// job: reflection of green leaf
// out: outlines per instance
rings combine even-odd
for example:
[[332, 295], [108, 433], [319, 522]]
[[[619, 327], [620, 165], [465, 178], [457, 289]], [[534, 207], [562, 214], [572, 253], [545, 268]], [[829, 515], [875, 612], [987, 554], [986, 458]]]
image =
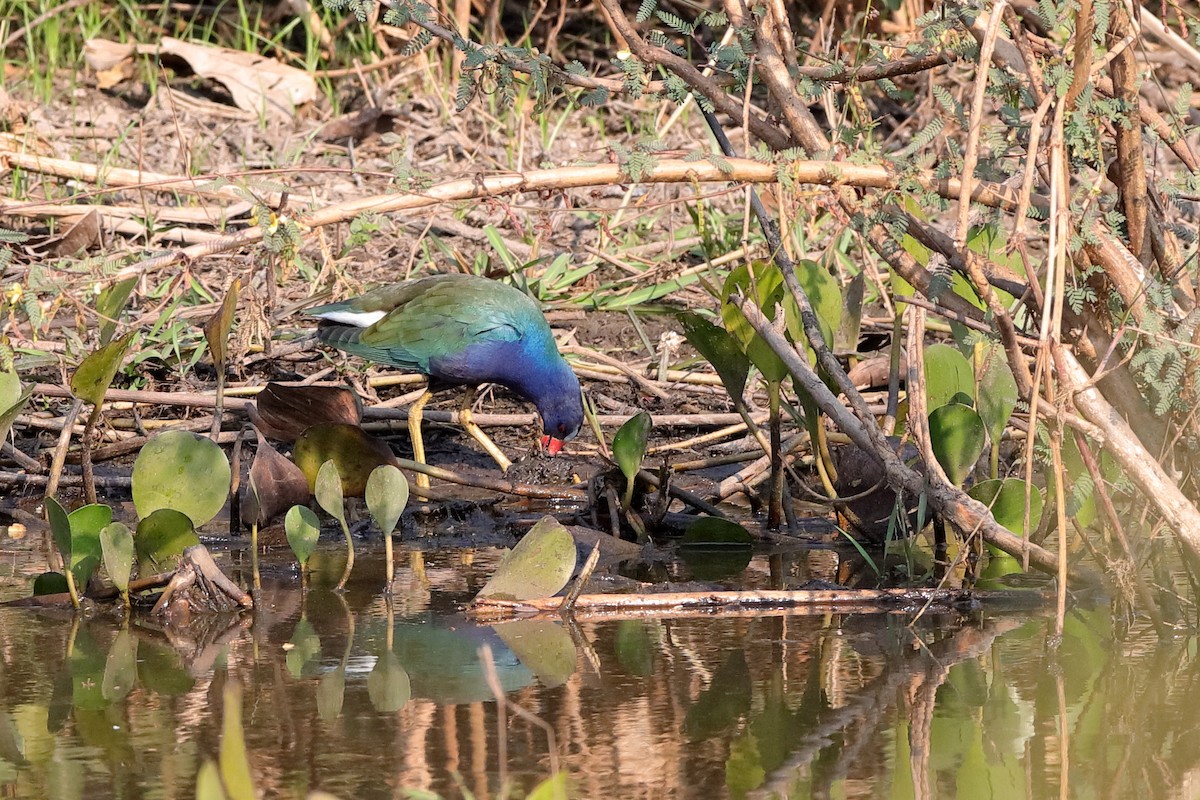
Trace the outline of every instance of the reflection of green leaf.
[[247, 753], [242, 722], [242, 690], [240, 685], [231, 680], [226, 683], [223, 698], [223, 718], [219, 760], [220, 773], [223, 785], [229, 800], [257, 800]]
[[750, 673], [743, 650], [733, 650], [714, 672], [710, 683], [685, 714], [684, 731], [691, 741], [702, 741], [731, 728], [750, 710], [752, 698]]
[[320, 655], [321, 649], [320, 640], [311, 624], [306, 617], [301, 617], [294, 630], [290, 642], [291, 648], [287, 651], [286, 662], [289, 673], [295, 678], [301, 678], [310, 668], [311, 662]]
[[167, 431], [156, 436], [142, 448], [135, 462], [132, 475], [132, 496], [139, 516], [146, 517], [157, 510], [167, 508], [186, 514], [197, 528], [204, 525], [218, 513], [227, 499], [231, 478], [230, 464], [222, 449], [208, 438], [185, 431]]
[[196, 789], [196, 800], [227, 800], [221, 781], [220, 774], [216, 763], [209, 759], [203, 764], [197, 776]]
[[345, 674], [344, 667], [340, 667], [324, 675], [319, 682], [316, 693], [316, 701], [319, 717], [326, 722], [332, 722], [339, 716], [344, 702]]
[[935, 456], [953, 485], [960, 487], [969, 475], [982, 453], [985, 445], [985, 433], [983, 423], [975, 409], [956, 403], [952, 403], [935, 408], [929, 415], [928, 423], [932, 448]]
[[744, 571], [753, 559], [753, 548], [741, 547], [717, 546], [719, 547], [681, 547], [679, 554], [680, 559], [688, 569], [692, 579], [700, 581], [716, 581], [735, 576]]
[[75, 640], [69, 661], [69, 667], [72, 684], [71, 703], [76, 710], [97, 710], [105, 708], [109, 703], [103, 692], [103, 677], [106, 665], [105, 655], [87, 626], [80, 628]]
[[653, 674], [653, 652], [656, 638], [652, 632], [652, 623], [640, 620], [624, 620], [618, 623], [615, 641], [615, 647], [618, 661], [631, 675], [646, 676]]
[[320, 523], [316, 515], [308, 508], [304, 506], [297, 505], [292, 507], [285, 516], [284, 524], [287, 540], [302, 569], [304, 569], [319, 539]]
[[577, 556], [574, 540], [568, 531], [552, 517], [547, 515], [532, 528], [503, 560], [492, 577], [478, 594], [480, 598], [492, 597], [500, 599], [524, 600], [552, 596], [565, 586], [575, 568]]
[[411, 686], [409, 677], [394, 653], [388, 651], [379, 657], [367, 680], [368, 693], [372, 706], [381, 713], [390, 713], [400, 710], [411, 699]]
[[131, 331], [124, 336], [100, 347], [83, 360], [73, 374], [70, 383], [71, 392], [80, 399], [93, 405], [103, 404], [104, 396], [121, 364], [127, 348], [138, 331]]
[[140, 574], [146, 576], [158, 571], [169, 571], [187, 548], [200, 543], [194, 531], [192, 520], [186, 515], [170, 508], [163, 508], [155, 511], [140, 521], [134, 539], [134, 546], [138, 561]]
[[688, 342], [714, 367], [730, 397], [741, 398], [745, 391], [749, 368], [749, 360], [741, 348], [728, 331], [713, 324], [704, 318], [693, 312], [683, 312], [678, 316]]
[[99, 534], [104, 565], [110, 579], [121, 594], [127, 593], [134, 557], [134, 545], [133, 534], [125, 524], [117, 522], [105, 526]]
[[704, 547], [741, 548], [752, 547], [754, 540], [750, 533], [738, 523], [718, 517], [701, 517], [689, 525], [680, 542], [680, 547]]
[[567, 800], [568, 796], [567, 787], [567, 772], [560, 771], [542, 781], [526, 796], [526, 800]]
[[146, 691], [157, 695], [172, 696], [181, 696], [187, 694], [193, 688], [195, 681], [183, 667], [179, 654], [173, 648], [144, 639], [138, 646], [137, 668], [138, 682]]
[[116, 702], [124, 698], [133, 687], [137, 673], [136, 642], [128, 630], [123, 630], [118, 633], [109, 649], [101, 689], [103, 697], [110, 702]]
[[733, 797], [742, 797], [762, 785], [766, 777], [766, 773], [761, 762], [756, 737], [749, 731], [744, 731], [730, 742], [729, 754], [725, 766], [726, 785]]
[[576, 649], [569, 633], [560, 625], [553, 622], [540, 620], [518, 620], [498, 624], [493, 626], [496, 633], [513, 652], [525, 667], [533, 671], [544, 686], [552, 687], [564, 684], [576, 668]]

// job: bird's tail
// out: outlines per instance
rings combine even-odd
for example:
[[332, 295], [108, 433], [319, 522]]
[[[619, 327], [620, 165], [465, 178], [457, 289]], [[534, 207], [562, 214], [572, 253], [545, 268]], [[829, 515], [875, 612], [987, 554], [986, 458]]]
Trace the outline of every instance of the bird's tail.
[[363, 329], [359, 327], [323, 320], [318, 324], [317, 335], [319, 340], [330, 346], [353, 354], [361, 348], [360, 337]]

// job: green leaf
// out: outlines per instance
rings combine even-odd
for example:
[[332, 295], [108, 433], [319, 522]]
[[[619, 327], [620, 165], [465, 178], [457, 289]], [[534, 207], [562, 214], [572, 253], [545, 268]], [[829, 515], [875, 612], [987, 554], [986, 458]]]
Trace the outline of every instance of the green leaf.
[[[1015, 535], [1021, 536], [1024, 524], [1025, 494], [1025, 481], [1015, 478], [983, 481], [975, 485], [968, 491], [968, 495], [989, 507], [996, 521]], [[1033, 487], [1030, 493], [1030, 529], [1035, 531], [1040, 523], [1043, 508], [1043, 497], [1040, 489]]]
[[70, 564], [72, 553], [72, 529], [68, 514], [59, 502], [53, 497], [47, 497], [45, 501], [47, 520], [51, 528], [52, 536], [56, 547], [66, 563]]
[[323, 721], [332, 722], [339, 716], [344, 702], [345, 678], [345, 667], [340, 667], [323, 676], [318, 685], [316, 693], [316, 701], [318, 714]]
[[196, 789], [196, 800], [228, 800], [223, 789], [218, 768], [214, 761], [207, 759], [202, 766], [197, 776]]
[[615, 461], [626, 479], [631, 483], [640, 469], [645, 452], [648, 438], [652, 425], [651, 415], [647, 412], [641, 411], [626, 421], [613, 437], [612, 450]]
[[924, 363], [926, 383], [927, 412], [931, 412], [949, 403], [956, 393], [962, 392], [969, 397], [975, 397], [975, 387], [974, 374], [970, 364], [957, 348], [947, 344], [939, 343], [926, 348], [924, 352]]
[[70, 382], [71, 391], [77, 397], [93, 405], [103, 404], [104, 396], [123, 360], [127, 348], [138, 331], [131, 331], [124, 336], [101, 347], [86, 357], [75, 370]]
[[559, 771], [541, 782], [526, 796], [526, 800], [568, 800], [567, 772]]
[[295, 678], [301, 678], [310, 668], [310, 664], [321, 654], [321, 642], [312, 625], [306, 617], [302, 616], [296, 625], [289, 643], [291, 647], [287, 651], [285, 660], [289, 673]]
[[367, 680], [368, 695], [373, 708], [382, 713], [392, 713], [404, 707], [411, 697], [411, 684], [409, 676], [394, 653], [388, 651], [379, 657]]
[[307, 562], [315, 548], [319, 538], [320, 524], [318, 517], [308, 507], [297, 505], [290, 508], [285, 517], [284, 524], [287, 540], [302, 569], [306, 567]]
[[732, 296], [741, 292], [769, 319], [773, 319], [777, 305], [782, 302], [785, 294], [781, 275], [775, 265], [765, 262], [754, 262], [752, 274], [750, 266], [743, 265], [732, 271], [723, 286], [721, 315], [726, 328], [740, 344], [743, 350], [768, 383], [782, 382], [787, 376], [787, 370], [781, 359], [756, 332], [740, 309], [728, 300]]
[[117, 521], [106, 526], [99, 532], [104, 566], [114, 586], [123, 594], [127, 593], [132, 570], [134, 554], [134, 539], [129, 527]]
[[754, 540], [746, 528], [735, 522], [718, 517], [701, 517], [689, 525], [680, 542], [680, 547], [705, 548], [747, 548], [752, 547]]
[[492, 577], [478, 594], [480, 598], [491, 597], [501, 599], [524, 600], [552, 596], [561, 590], [569, 580], [576, 565], [577, 553], [573, 537], [557, 520], [547, 514], [532, 528], [503, 560]]
[[34, 580], [32, 592], [33, 596], [68, 593], [69, 588], [66, 576], [63, 573], [50, 571], [40, 574]]
[[125, 307], [132, 291], [139, 279], [135, 277], [118, 282], [107, 287], [101, 292], [96, 301], [96, 310], [101, 319], [99, 327], [99, 340], [101, 345], [108, 345], [116, 328], [118, 318]]
[[220, 511], [228, 496], [231, 478], [230, 464], [223, 450], [209, 438], [185, 431], [167, 431], [156, 436], [143, 447], [134, 464], [132, 475], [132, 492], [134, 504], [139, 516], [144, 518], [161, 509], [172, 509], [188, 516], [195, 527], [203, 526]]
[[739, 398], [743, 396], [748, 376], [750, 362], [743, 350], [728, 331], [713, 324], [704, 318], [693, 312], [682, 312], [678, 316], [687, 340], [714, 368], [731, 397]]
[[231, 680], [226, 683], [223, 696], [224, 704], [224, 713], [219, 758], [221, 779], [229, 800], [257, 800], [247, 753], [242, 722], [242, 690], [240, 685]]
[[90, 578], [99, 567], [102, 557], [100, 534], [101, 530], [112, 522], [112, 508], [103, 504], [91, 504], [80, 507], [67, 515], [71, 528], [71, 568], [78, 585], [85, 586]]
[[227, 356], [227, 344], [229, 335], [235, 316], [236, 307], [240, 285], [240, 279], [235, 278], [232, 283], [220, 307], [205, 323], [203, 330], [216, 369], [220, 372], [224, 370]]
[[935, 409], [928, 418], [932, 448], [936, 459], [945, 471], [950, 482], [956, 486], [961, 486], [968, 476], [982, 453], [985, 445], [985, 429], [979, 414], [967, 406], [953, 402]]
[[347, 497], [360, 497], [364, 495], [370, 474], [378, 467], [385, 464], [395, 465], [395, 457], [386, 443], [365, 433], [356, 425], [337, 423], [324, 423], [309, 427], [296, 441], [293, 458], [308, 479], [310, 488], [316, 494], [318, 472], [326, 462], [332, 461], [340, 478], [340, 493]]
[[374, 469], [369, 476], [365, 489], [365, 501], [371, 516], [385, 537], [391, 536], [409, 499], [409, 484], [402, 472], [396, 467], [386, 463]]
[[[807, 296], [816, 316], [824, 341], [830, 348], [834, 347], [834, 336], [841, 326], [844, 306], [840, 283], [827, 269], [817, 262], [803, 258], [795, 264], [795, 273], [798, 281]], [[796, 300], [788, 293], [784, 305], [786, 324], [793, 341], [808, 343], [808, 338], [804, 331]]]
[[0, 445], [7, 439], [12, 425], [24, 408], [33, 392], [33, 385], [23, 387], [17, 373], [0, 370]]
[[979, 378], [976, 388], [976, 407], [984, 423], [992, 442], [999, 442], [1004, 430], [1018, 401], [1018, 387], [1006, 359], [1003, 347], [995, 343], [981, 344], [975, 350]]
[[199, 544], [191, 519], [181, 512], [166, 508], [156, 510], [139, 522], [134, 539], [134, 546], [138, 561], [140, 574], [144, 576], [171, 569], [187, 548]]
[[333, 460], [327, 460], [319, 468], [315, 482], [314, 494], [320, 507], [345, 526], [345, 514], [342, 482], [337, 466]]

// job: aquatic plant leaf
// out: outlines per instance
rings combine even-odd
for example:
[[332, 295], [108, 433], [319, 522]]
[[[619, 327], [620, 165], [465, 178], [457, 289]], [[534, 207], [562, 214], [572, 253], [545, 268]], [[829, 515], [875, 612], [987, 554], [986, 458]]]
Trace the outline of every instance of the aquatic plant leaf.
[[137, 331], [135, 330], [118, 339], [102, 346], [90, 354], [79, 364], [71, 378], [70, 387], [73, 394], [78, 398], [95, 406], [103, 403], [105, 393], [109, 387], [124, 358], [127, 349]]
[[69, 593], [69, 588], [66, 577], [62, 572], [50, 571], [38, 575], [34, 580], [32, 592], [33, 596]]
[[137, 673], [137, 642], [127, 629], [122, 629], [115, 637], [107, 655], [101, 690], [104, 699], [111, 703], [117, 702], [124, 698], [134, 686]]
[[302, 616], [298, 622], [289, 641], [289, 647], [285, 660], [289, 673], [293, 678], [302, 678], [310, 668], [312, 663], [321, 654], [321, 642], [312, 625], [307, 618]]
[[72, 548], [72, 530], [69, 515], [55, 497], [47, 497], [45, 501], [47, 520], [51, 528], [52, 537], [57, 548], [67, 564], [71, 562]]
[[982, 419], [974, 409], [957, 403], [951, 403], [937, 408], [929, 414], [928, 420], [931, 443], [935, 457], [953, 485], [961, 487], [985, 448], [985, 431]]
[[148, 692], [158, 695], [176, 697], [184, 695], [191, 691], [195, 684], [195, 680], [184, 668], [180, 654], [173, 647], [144, 639], [139, 643], [137, 665], [139, 684]]
[[367, 434], [358, 425], [323, 423], [308, 428], [296, 441], [293, 458], [308, 480], [310, 489], [316, 494], [317, 474], [325, 462], [333, 461], [341, 478], [341, 491], [344, 497], [361, 497], [365, 494], [367, 480], [374, 469], [385, 464], [397, 465], [395, 457], [386, 443]]
[[17, 373], [0, 370], [0, 444], [7, 440], [11, 427], [26, 405], [33, 393], [34, 385], [23, 386]]
[[693, 580], [712, 581], [733, 577], [743, 572], [749, 565], [753, 557], [753, 548], [724, 545], [712, 546], [680, 547], [679, 558], [687, 568]]
[[775, 265], [765, 262], [755, 262], [752, 277], [750, 265], [743, 265], [731, 271], [723, 287], [721, 315], [726, 327], [768, 383], [781, 382], [788, 375], [787, 370], [781, 359], [756, 332], [740, 309], [728, 299], [734, 295], [743, 294], [769, 319], [773, 319], [777, 305], [782, 302], [785, 294], [781, 275]]
[[738, 523], [718, 517], [701, 517], [689, 525], [680, 542], [680, 548], [747, 548], [752, 547], [754, 539], [747, 529]]
[[306, 567], [307, 562], [318, 542], [320, 530], [319, 518], [308, 507], [301, 505], [294, 505], [286, 514], [284, 524], [285, 532], [288, 542], [302, 569]]
[[572, 536], [554, 517], [547, 515], [534, 526], [502, 561], [494, 574], [477, 596], [481, 598], [491, 597], [501, 599], [524, 600], [552, 596], [561, 590], [570, 579], [576, 565], [577, 551]]
[[496, 624], [493, 628], [502, 641], [510, 648], [524, 666], [531, 670], [545, 686], [550, 688], [564, 684], [575, 671], [578, 652], [570, 635], [562, 625], [546, 620], [517, 620]]
[[409, 677], [394, 652], [388, 651], [379, 657], [367, 680], [368, 695], [373, 708], [380, 713], [389, 713], [397, 711], [404, 707], [411, 698], [411, 683]]
[[[996, 522], [1018, 536], [1022, 535], [1024, 523], [1025, 497], [1026, 484], [1022, 479], [1008, 478], [1002, 480], [996, 479], [983, 481], [972, 486], [967, 495], [989, 507]], [[1043, 510], [1043, 498], [1041, 490], [1035, 487], [1030, 491], [1030, 530], [1036, 530], [1040, 522]]]
[[398, 468], [386, 463], [374, 469], [368, 478], [365, 490], [365, 501], [372, 518], [385, 536], [391, 536], [408, 502], [410, 493], [408, 481]]
[[71, 528], [71, 568], [77, 584], [83, 587], [99, 567], [102, 559], [102, 548], [100, 538], [100, 531], [112, 522], [112, 508], [103, 504], [89, 504], [76, 509], [67, 515]]
[[198, 771], [196, 786], [196, 800], [228, 800], [224, 792], [221, 782], [219, 770], [215, 762], [208, 758]]
[[71, 704], [76, 711], [99, 710], [109, 707], [110, 703], [104, 697], [102, 691], [103, 674], [106, 662], [106, 655], [88, 626], [82, 626], [75, 637], [68, 661], [71, 683]]
[[345, 676], [345, 667], [340, 667], [323, 676], [318, 685], [316, 693], [316, 701], [319, 717], [326, 722], [332, 722], [339, 716], [344, 702]]
[[241, 521], [246, 525], [258, 524], [264, 525], [294, 505], [306, 503], [310, 495], [309, 483], [302, 470], [272, 447], [262, 434], [258, 432], [256, 452], [252, 462], [241, 505]]
[[234, 319], [240, 285], [240, 278], [235, 278], [231, 284], [219, 308], [205, 323], [203, 327], [204, 334], [217, 371], [221, 373], [224, 369], [227, 357], [227, 343]]
[[338, 423], [358, 426], [361, 421], [361, 408], [357, 395], [343, 387], [293, 385], [271, 382], [257, 396], [253, 405], [248, 407], [247, 412], [256, 428], [269, 438], [284, 442], [293, 442], [310, 427], [317, 424]]
[[976, 357], [978, 380], [976, 387], [976, 407], [984, 423], [992, 442], [999, 442], [1005, 427], [1018, 402], [1018, 388], [1005, 356], [1003, 346], [996, 344], [981, 344], [976, 350]]
[[[829, 347], [834, 347], [834, 337], [841, 327], [844, 307], [840, 283], [824, 266], [810, 259], [802, 259], [795, 264], [795, 272], [798, 282], [807, 296], [812, 307], [824, 340]], [[808, 344], [808, 337], [804, 330], [797, 302], [788, 292], [784, 299], [785, 324], [793, 342]]]
[[225, 685], [223, 697], [223, 714], [222, 731], [219, 756], [219, 764], [222, 783], [229, 800], [256, 800], [256, 793], [251, 775], [250, 766], [245, 743], [242, 719], [242, 687], [231, 679]]
[[120, 593], [127, 594], [134, 558], [134, 539], [129, 527], [117, 521], [106, 526], [100, 531], [100, 540], [103, 562], [109, 578]]
[[172, 509], [188, 516], [195, 527], [200, 527], [213, 518], [223, 507], [228, 496], [232, 475], [229, 461], [222, 449], [209, 438], [185, 431], [167, 431], [157, 435], [144, 446], [135, 461], [132, 474], [132, 492], [134, 504], [139, 516], [144, 518], [161, 509]]
[[564, 771], [560, 771], [541, 781], [526, 797], [526, 800], [568, 800], [569, 795], [567, 782], [568, 774]]
[[316, 477], [314, 488], [314, 495], [321, 508], [341, 523], [345, 525], [345, 513], [343, 491], [343, 485], [337, 465], [333, 460], [327, 460], [321, 464]]
[[139, 521], [134, 538], [134, 547], [138, 562], [140, 574], [144, 576], [173, 569], [185, 550], [189, 547], [200, 544], [191, 520], [187, 515], [173, 509], [161, 508]]
[[648, 438], [652, 425], [652, 417], [648, 412], [642, 411], [625, 421], [614, 436], [612, 446], [613, 457], [627, 481], [632, 482], [640, 469], [645, 452]]
[[111, 284], [101, 291], [97, 299], [95, 307], [100, 320], [99, 329], [99, 341], [101, 345], [106, 345], [110, 342], [120, 316], [139, 278], [133, 277]]
[[951, 402], [956, 393], [961, 392], [969, 397], [975, 397], [974, 374], [970, 364], [958, 349], [950, 345], [939, 343], [927, 347], [924, 352], [924, 363], [926, 383], [927, 412], [931, 412]]
[[700, 355], [713, 366], [730, 396], [736, 398], [741, 398], [744, 394], [749, 371], [750, 361], [738, 343], [728, 331], [713, 324], [695, 312], [681, 312], [678, 317], [687, 340]]

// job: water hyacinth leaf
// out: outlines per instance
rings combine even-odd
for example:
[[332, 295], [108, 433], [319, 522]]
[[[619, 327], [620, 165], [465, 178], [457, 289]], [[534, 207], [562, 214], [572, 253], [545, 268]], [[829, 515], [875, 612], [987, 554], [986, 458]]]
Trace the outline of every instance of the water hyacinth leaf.
[[87, 356], [79, 365], [72, 376], [70, 386], [72, 393], [78, 398], [93, 405], [103, 404], [105, 393], [109, 387], [124, 358], [127, 348], [138, 331], [130, 331], [126, 335], [103, 346]]
[[229, 288], [219, 308], [204, 324], [203, 331], [215, 366], [218, 372], [223, 371], [227, 356], [227, 343], [234, 319], [241, 279], [235, 278]]
[[340, 667], [323, 676], [318, 685], [316, 693], [316, 701], [318, 714], [323, 721], [332, 722], [339, 716], [344, 702], [345, 678], [345, 667]]
[[999, 442], [1004, 429], [1018, 402], [1018, 389], [1010, 367], [1006, 361], [1003, 346], [994, 344], [980, 344], [976, 351], [976, 359], [978, 380], [976, 387], [976, 407], [993, 442]]
[[517, 620], [494, 625], [494, 630], [501, 639], [513, 652], [524, 666], [531, 670], [545, 686], [550, 688], [564, 684], [576, 669], [577, 651], [571, 636], [562, 625], [546, 620]]
[[241, 521], [246, 525], [258, 524], [264, 525], [294, 505], [305, 503], [310, 495], [309, 483], [302, 470], [272, 447], [262, 434], [258, 433], [257, 448], [251, 466], [241, 505]]
[[132, 475], [132, 492], [134, 504], [139, 516], [144, 518], [161, 509], [172, 509], [188, 516], [195, 527], [200, 527], [213, 518], [223, 507], [228, 496], [232, 474], [229, 461], [222, 449], [210, 439], [187, 431], [167, 431], [154, 437], [143, 447], [134, 464]]
[[104, 566], [112, 583], [122, 595], [127, 593], [134, 559], [134, 537], [129, 528], [121, 522], [115, 522], [104, 527], [100, 533], [100, 541]]
[[291, 385], [271, 382], [259, 394], [247, 411], [255, 427], [269, 438], [284, 442], [293, 442], [311, 426], [328, 423], [346, 424], [357, 426], [361, 421], [361, 407], [357, 396], [348, 389], [341, 387]]
[[747, 529], [738, 523], [718, 517], [702, 517], [690, 524], [680, 542], [680, 548], [747, 548], [752, 547], [754, 539]]
[[336, 463], [332, 460], [326, 460], [319, 468], [314, 487], [314, 495], [321, 508], [345, 526], [345, 513], [342, 481]]
[[402, 472], [395, 466], [387, 464], [378, 467], [371, 472], [365, 490], [365, 501], [371, 516], [385, 537], [392, 535], [409, 499], [409, 484]]
[[163, 508], [153, 512], [139, 522], [134, 538], [134, 547], [140, 571], [143, 576], [172, 569], [188, 547], [200, 544], [191, 520], [187, 515], [173, 509]]
[[242, 720], [242, 690], [240, 685], [231, 680], [225, 684], [223, 699], [223, 717], [219, 759], [220, 772], [223, 786], [229, 800], [256, 800], [256, 792], [253, 783], [245, 741]]
[[684, 312], [678, 315], [686, 339], [701, 356], [713, 366], [730, 396], [736, 398], [741, 398], [744, 394], [749, 371], [749, 359], [729, 332], [715, 325], [694, 312]]
[[481, 598], [524, 600], [552, 596], [561, 590], [569, 580], [575, 568], [577, 553], [573, 536], [555, 519], [548, 514], [534, 526], [502, 561], [494, 574], [477, 596]]
[[209, 759], [204, 762], [198, 773], [196, 783], [196, 800], [227, 800], [221, 781], [219, 770], [215, 762]]
[[23, 386], [16, 372], [0, 370], [0, 444], [7, 440], [11, 427], [26, 405], [33, 393], [34, 385]]
[[33, 596], [37, 596], [69, 593], [69, 588], [66, 576], [63, 573], [51, 571], [40, 574], [34, 580], [32, 592]]
[[133, 277], [118, 282], [107, 287], [100, 292], [95, 305], [97, 314], [100, 318], [99, 333], [99, 341], [101, 345], [108, 345], [116, 328], [118, 319], [125, 306], [139, 278]]
[[976, 411], [964, 405], [953, 403], [935, 409], [928, 418], [931, 443], [934, 455], [953, 485], [961, 486], [968, 476], [984, 450], [985, 444], [985, 430], [982, 420]]
[[71, 527], [71, 552], [70, 563], [77, 584], [84, 586], [100, 565], [102, 558], [102, 548], [100, 538], [101, 530], [112, 522], [112, 508], [103, 504], [89, 504], [68, 513], [68, 520]]
[[955, 394], [960, 392], [969, 397], [975, 397], [975, 388], [974, 375], [971, 365], [958, 349], [950, 345], [940, 343], [927, 347], [924, 352], [924, 363], [926, 383], [927, 412], [931, 412], [951, 402]]
[[385, 442], [369, 435], [356, 425], [323, 423], [310, 427], [296, 442], [293, 458], [308, 480], [310, 489], [316, 494], [317, 474], [326, 461], [333, 461], [341, 480], [341, 493], [347, 497], [362, 497], [365, 493], [367, 480], [374, 469], [385, 464], [396, 466], [396, 459]]
[[68, 514], [55, 497], [47, 497], [45, 501], [47, 518], [55, 545], [66, 563], [70, 564], [72, 551], [72, 529]]
[[628, 508], [632, 495], [635, 477], [640, 470], [653, 420], [648, 412], [642, 411], [627, 420], [614, 436], [612, 446], [613, 457], [627, 481], [624, 504]]
[[732, 296], [743, 295], [769, 319], [773, 319], [776, 307], [784, 298], [782, 277], [775, 265], [765, 262], [754, 262], [752, 275], [750, 266], [742, 265], [731, 272], [723, 287], [721, 315], [726, 327], [768, 383], [781, 382], [788, 374], [782, 361], [753, 328], [741, 310], [729, 300]]
[[[802, 259], [795, 264], [795, 273], [798, 281], [808, 298], [815, 314], [824, 340], [828, 346], [833, 347], [835, 333], [841, 328], [844, 304], [840, 285], [837, 279], [819, 263], [808, 259]], [[784, 300], [785, 324], [793, 341], [807, 343], [808, 339], [804, 331], [798, 305], [789, 292]]]
[[319, 518], [307, 506], [297, 505], [290, 508], [285, 517], [284, 526], [287, 540], [302, 569], [306, 567], [307, 562], [318, 542], [320, 530]]
[[380, 713], [391, 713], [399, 710], [405, 706], [411, 697], [411, 682], [409, 676], [394, 653], [389, 650], [379, 657], [367, 680], [368, 695], [373, 708]]
[[109, 649], [106, 661], [101, 690], [104, 699], [111, 703], [118, 702], [128, 694], [135, 683], [137, 672], [137, 641], [126, 628], [118, 633]]
[[[1022, 480], [1016, 478], [985, 480], [975, 485], [968, 491], [968, 495], [989, 507], [996, 522], [1018, 536], [1022, 535], [1024, 523], [1026, 483]], [[1040, 522], [1043, 510], [1043, 499], [1041, 491], [1035, 487], [1030, 490], [1030, 530], [1036, 530]]]

